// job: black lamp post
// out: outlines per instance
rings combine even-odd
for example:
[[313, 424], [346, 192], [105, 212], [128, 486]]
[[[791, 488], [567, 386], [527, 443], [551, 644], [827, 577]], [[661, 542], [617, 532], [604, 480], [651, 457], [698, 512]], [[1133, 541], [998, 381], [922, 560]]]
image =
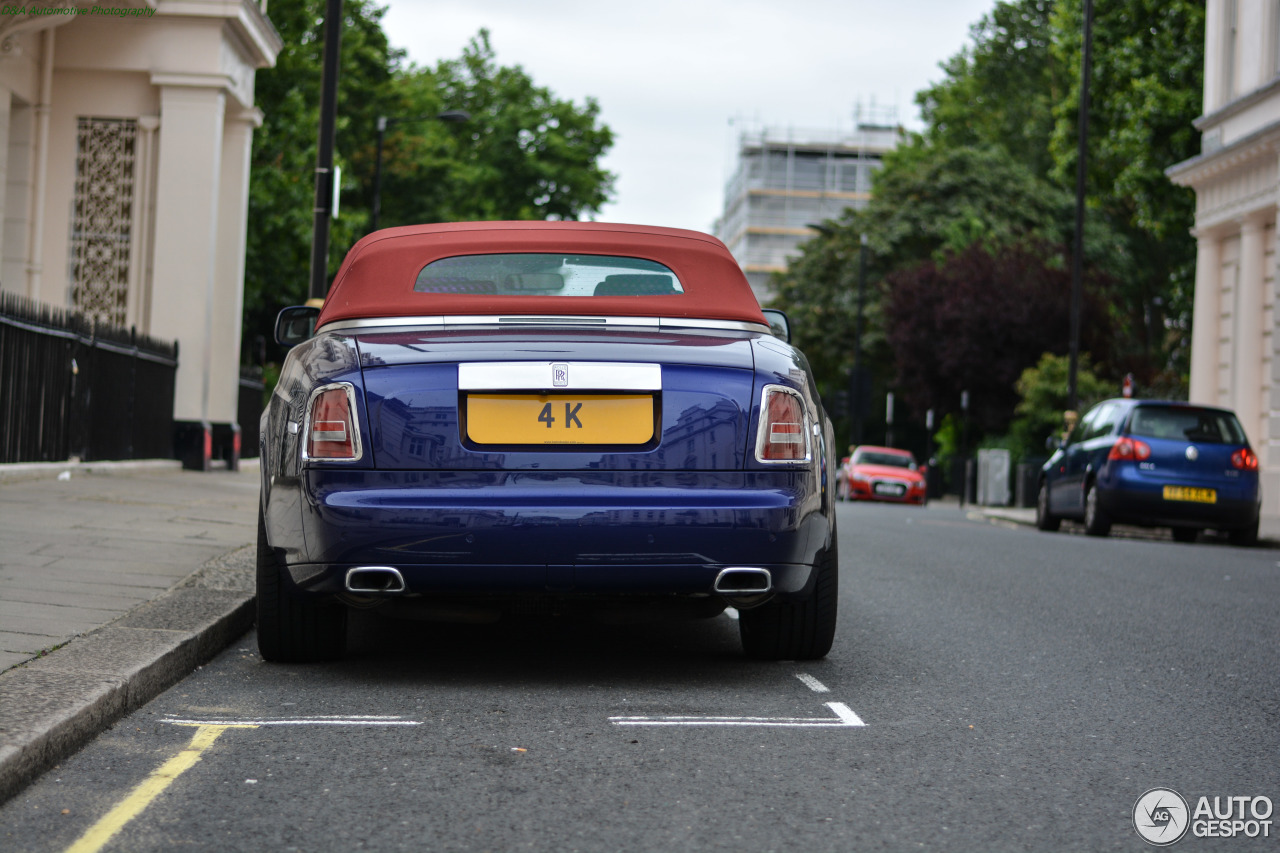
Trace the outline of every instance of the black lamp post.
[[1091, 55], [1093, 4], [1092, 0], [1085, 0], [1084, 7], [1083, 42], [1080, 97], [1078, 119], [1078, 139], [1077, 172], [1075, 204], [1075, 229], [1072, 254], [1068, 392], [1068, 411], [1077, 412], [1079, 403], [1077, 385], [1082, 289], [1084, 242], [1083, 237], [1085, 212], [1086, 168], [1089, 102], [1090, 98]]
[[326, 7], [322, 75], [322, 82], [313, 219], [313, 241], [310, 268], [309, 299], [323, 299], [327, 291], [327, 264], [329, 245], [329, 228], [333, 197], [333, 156], [336, 108], [337, 81], [339, 68], [341, 26], [343, 19], [343, 0], [327, 0]]
[[384, 139], [387, 130], [391, 125], [433, 121], [456, 122], [467, 122], [471, 117], [468, 112], [460, 110], [448, 110], [433, 116], [423, 116], [411, 118], [389, 118], [385, 116], [378, 116], [376, 126], [376, 148], [375, 169], [370, 231], [378, 230], [380, 217], [382, 172], [382, 158]]

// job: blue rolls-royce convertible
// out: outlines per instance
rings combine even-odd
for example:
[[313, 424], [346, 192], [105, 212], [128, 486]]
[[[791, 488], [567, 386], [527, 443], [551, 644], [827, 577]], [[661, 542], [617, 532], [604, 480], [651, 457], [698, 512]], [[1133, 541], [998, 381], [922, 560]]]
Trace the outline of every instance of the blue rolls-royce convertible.
[[759, 659], [818, 659], [831, 649], [836, 621], [838, 568], [831, 430], [804, 355], [789, 344], [784, 318], [763, 313], [736, 262], [721, 242], [704, 234], [676, 229], [577, 222], [477, 222], [386, 229], [363, 238], [347, 255], [321, 308], [287, 307], [277, 320], [276, 340], [291, 347], [262, 423], [262, 474], [257, 575], [257, 627], [260, 652], [269, 661], [295, 662], [336, 658], [343, 653], [348, 609], [416, 610], [429, 618], [481, 621], [509, 614], [660, 615], [712, 616], [736, 607], [744, 651]]

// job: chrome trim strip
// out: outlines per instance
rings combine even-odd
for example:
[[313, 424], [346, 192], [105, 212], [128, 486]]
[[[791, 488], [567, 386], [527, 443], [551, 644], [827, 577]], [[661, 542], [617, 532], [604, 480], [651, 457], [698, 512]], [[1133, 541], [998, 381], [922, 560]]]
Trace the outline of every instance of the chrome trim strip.
[[[768, 465], [797, 465], [810, 463], [812, 459], [812, 444], [809, 437], [808, 423], [813, 419], [803, 397], [799, 391], [788, 386], [777, 384], [768, 384], [762, 388], [760, 400], [760, 412], [757, 424], [757, 439], [755, 445], [755, 461]], [[800, 435], [804, 437], [805, 453], [803, 459], [777, 460], [763, 459], [764, 445], [768, 443], [764, 427], [767, 416], [767, 407], [768, 397], [773, 393], [785, 393], [797, 398], [805, 423], [801, 425]]]
[[310, 435], [310, 428], [313, 404], [320, 394], [334, 388], [343, 388], [346, 392], [352, 423], [354, 456], [350, 458], [335, 458], [321, 457], [314, 460], [319, 462], [348, 463], [359, 461], [362, 457], [362, 443], [358, 411], [353, 384], [346, 382], [335, 382], [319, 386], [313, 389], [308, 398], [304, 413], [302, 437], [299, 445], [302, 462], [313, 461], [307, 452]]
[[331, 322], [318, 329], [317, 333], [367, 329], [416, 331], [424, 328], [442, 330], [446, 328], [469, 326], [494, 326], [498, 327], [527, 326], [541, 327], [554, 326], [586, 327], [595, 328], [698, 329], [737, 331], [770, 334], [768, 325], [750, 322], [695, 318], [537, 315], [521, 316], [499, 315], [440, 315], [349, 319]]
[[577, 362], [521, 361], [517, 362], [493, 362], [459, 363], [458, 368], [458, 387], [460, 391], [557, 390], [661, 391], [661, 365], [655, 364], [612, 362]]

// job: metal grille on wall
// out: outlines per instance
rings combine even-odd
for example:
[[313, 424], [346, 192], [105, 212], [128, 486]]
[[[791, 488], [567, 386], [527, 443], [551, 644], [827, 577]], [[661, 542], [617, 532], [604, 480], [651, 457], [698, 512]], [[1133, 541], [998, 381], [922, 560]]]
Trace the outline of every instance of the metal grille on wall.
[[132, 119], [81, 118], [78, 124], [75, 194], [72, 222], [70, 261], [71, 301], [75, 308], [87, 316], [111, 325], [124, 326], [127, 322], [128, 291], [134, 198], [134, 182], [137, 121]]

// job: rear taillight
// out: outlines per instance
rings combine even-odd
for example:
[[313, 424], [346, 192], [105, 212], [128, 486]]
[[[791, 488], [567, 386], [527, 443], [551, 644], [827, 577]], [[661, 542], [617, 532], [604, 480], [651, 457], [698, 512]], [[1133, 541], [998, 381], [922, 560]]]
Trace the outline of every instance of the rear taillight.
[[798, 392], [785, 386], [769, 385], [763, 391], [756, 449], [756, 460], [763, 462], [783, 462], [808, 461], [810, 457], [808, 434], [808, 422], [803, 401]]
[[1231, 456], [1231, 462], [1234, 468], [1249, 471], [1256, 471], [1259, 466], [1258, 456], [1248, 447], [1244, 447], [1234, 452]]
[[315, 390], [308, 405], [307, 420], [307, 431], [304, 454], [305, 459], [354, 460], [361, 456], [361, 447], [353, 413], [355, 409], [354, 387], [347, 383], [334, 383]]
[[1149, 445], [1140, 440], [1122, 436], [1112, 447], [1107, 458], [1111, 460], [1120, 460], [1141, 461], [1151, 458], [1151, 449]]

